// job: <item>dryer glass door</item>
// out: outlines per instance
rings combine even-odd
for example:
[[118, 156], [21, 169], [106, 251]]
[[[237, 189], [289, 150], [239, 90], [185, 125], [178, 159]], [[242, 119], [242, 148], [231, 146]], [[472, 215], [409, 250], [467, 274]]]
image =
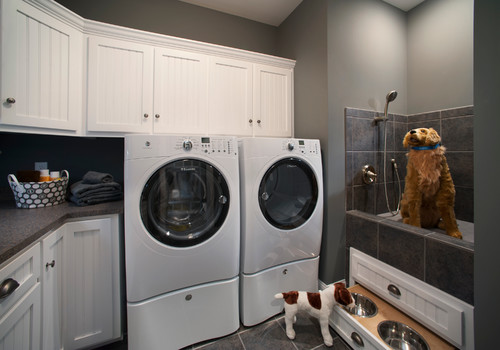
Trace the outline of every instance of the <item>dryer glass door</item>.
[[268, 170], [263, 177], [259, 187], [259, 205], [262, 212], [268, 222], [279, 229], [290, 230], [298, 227], [308, 220], [314, 211], [318, 198], [318, 186], [315, 174], [309, 165], [300, 159], [296, 158], [286, 158], [275, 163]]
[[140, 205], [140, 210], [143, 223], [153, 238], [167, 245], [178, 247], [187, 247], [196, 245], [212, 237], [219, 229], [226, 219], [230, 203], [229, 189], [223, 175], [212, 164], [196, 159], [184, 159], [165, 164], [150, 177], [143, 190]]

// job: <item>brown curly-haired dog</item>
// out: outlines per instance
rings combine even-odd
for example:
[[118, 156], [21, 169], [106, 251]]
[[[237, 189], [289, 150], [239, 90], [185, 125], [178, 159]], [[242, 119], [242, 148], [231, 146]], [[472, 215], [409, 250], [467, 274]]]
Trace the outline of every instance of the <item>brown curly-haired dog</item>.
[[403, 197], [401, 203], [401, 214], [404, 223], [419, 227], [427, 228], [438, 227], [445, 230], [448, 235], [461, 239], [462, 235], [458, 229], [454, 211], [455, 189], [446, 159], [444, 155], [446, 148], [440, 145], [441, 138], [433, 128], [419, 128], [410, 130], [404, 137], [403, 144], [405, 148], [410, 147], [408, 154], [407, 172]]

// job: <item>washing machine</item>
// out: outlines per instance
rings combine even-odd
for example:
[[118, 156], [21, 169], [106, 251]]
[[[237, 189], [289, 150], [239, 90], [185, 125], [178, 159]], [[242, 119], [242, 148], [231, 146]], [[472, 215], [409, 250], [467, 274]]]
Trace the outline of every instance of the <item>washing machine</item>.
[[160, 135], [125, 135], [125, 203], [125, 256], [128, 328], [128, 349], [178, 349], [197, 342], [229, 334], [237, 330], [239, 326], [240, 201], [239, 194], [239, 169], [237, 140], [233, 137], [212, 137]]
[[302, 290], [314, 292], [318, 291], [318, 270], [323, 218], [323, 185], [321, 153], [319, 140], [273, 138], [243, 138], [238, 140], [240, 156], [241, 233], [240, 314], [242, 323], [247, 326], [255, 325], [282, 311], [283, 303], [273, 298], [275, 293], [292, 290]]

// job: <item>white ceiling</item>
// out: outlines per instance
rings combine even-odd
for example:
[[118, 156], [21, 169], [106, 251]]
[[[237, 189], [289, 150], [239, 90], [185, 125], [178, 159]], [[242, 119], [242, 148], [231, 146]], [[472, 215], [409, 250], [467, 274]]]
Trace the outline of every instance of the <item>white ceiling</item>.
[[410, 10], [414, 7], [426, 0], [383, 0], [383, 1], [401, 9], [402, 10], [406, 12]]
[[[259, 22], [275, 26], [279, 26], [295, 9], [303, 0], [179, 0], [184, 2], [212, 9], [218, 11], [242, 17]], [[408, 11], [425, 0], [382, 0], [404, 11]]]
[[242, 17], [274, 26], [279, 26], [295, 9], [303, 0], [179, 0], [184, 2], [208, 8], [222, 12]]

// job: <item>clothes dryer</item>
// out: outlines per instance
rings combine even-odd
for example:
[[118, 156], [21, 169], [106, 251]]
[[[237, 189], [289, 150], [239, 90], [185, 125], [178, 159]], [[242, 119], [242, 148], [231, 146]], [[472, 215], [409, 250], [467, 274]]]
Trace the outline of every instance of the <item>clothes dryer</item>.
[[242, 323], [247, 326], [257, 324], [282, 311], [282, 304], [273, 299], [276, 293], [291, 290], [317, 291], [318, 266], [322, 232], [323, 212], [323, 186], [321, 152], [319, 140], [271, 138], [243, 138], [238, 141], [240, 154], [241, 220], [241, 265], [240, 312]]
[[240, 214], [238, 157], [237, 140], [233, 137], [189, 137], [166, 135], [125, 135], [125, 247], [128, 331], [128, 349], [177, 349], [196, 342], [225, 335], [234, 332], [239, 326], [238, 295], [239, 281]]

